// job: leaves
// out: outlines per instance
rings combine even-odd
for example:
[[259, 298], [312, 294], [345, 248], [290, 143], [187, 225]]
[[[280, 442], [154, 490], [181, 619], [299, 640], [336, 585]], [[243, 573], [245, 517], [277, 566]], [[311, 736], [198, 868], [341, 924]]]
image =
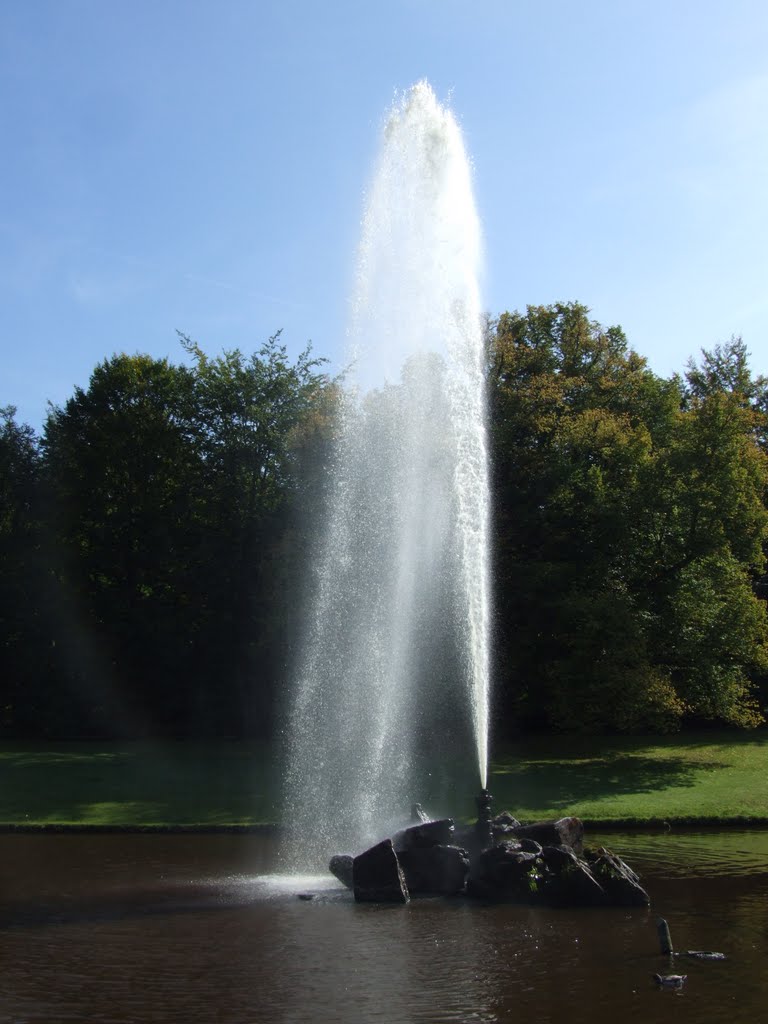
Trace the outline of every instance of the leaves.
[[760, 722], [751, 682], [764, 672], [768, 624], [764, 604], [752, 591], [752, 576], [763, 569], [768, 520], [765, 504], [768, 468], [757, 430], [762, 383], [752, 381], [740, 341], [705, 354], [702, 369], [690, 364], [687, 381], [658, 379], [627, 345], [622, 331], [590, 322], [585, 306], [559, 304], [501, 316], [488, 343], [498, 547], [498, 628], [507, 709], [528, 723], [564, 729], [661, 730], [675, 727], [685, 716], [716, 718], [745, 727]]
[[[278, 332], [252, 354], [230, 349], [213, 356], [181, 334], [188, 365], [123, 353], [104, 360], [61, 408], [51, 408], [41, 440], [8, 409], [0, 411], [0, 726], [7, 734], [268, 734], [301, 627], [306, 569], [333, 485], [334, 441], [343, 382], [331, 380], [309, 347], [292, 360]], [[768, 669], [766, 545], [768, 541], [768, 380], [751, 372], [746, 346], [738, 337], [701, 354], [680, 377], [658, 378], [617, 328], [597, 324], [583, 304], [560, 303], [502, 315], [487, 326], [487, 373], [494, 509], [496, 709], [505, 725], [578, 731], [663, 731], [706, 718], [748, 728], [760, 722]], [[395, 430], [400, 389], [391, 386], [369, 396], [359, 411], [386, 410]], [[401, 388], [418, 386], [418, 366], [406, 367]]]
[[[32, 671], [48, 699], [38, 702], [20, 690], [6, 704], [6, 729], [24, 731], [31, 716], [39, 728], [78, 734], [228, 733], [267, 730], [288, 641], [288, 582], [295, 562], [286, 541], [293, 528], [292, 495], [297, 488], [296, 465], [323, 425], [308, 426], [312, 416], [319, 417], [329, 383], [308, 348], [292, 361], [276, 335], [249, 357], [236, 350], [212, 358], [185, 338], [192, 366], [179, 366], [144, 355], [117, 354], [96, 366], [86, 388], [78, 388], [62, 408], [51, 408], [42, 438], [42, 461], [30, 432], [15, 425], [9, 409], [0, 439], [0, 466], [10, 466], [0, 479], [0, 537], [18, 521], [30, 529], [29, 500], [19, 498], [29, 475], [39, 493], [41, 555], [27, 614], [41, 632], [49, 663], [42, 672], [28, 630], [5, 662], [9, 678], [19, 680]], [[19, 603], [21, 575], [4, 566], [10, 604]]]

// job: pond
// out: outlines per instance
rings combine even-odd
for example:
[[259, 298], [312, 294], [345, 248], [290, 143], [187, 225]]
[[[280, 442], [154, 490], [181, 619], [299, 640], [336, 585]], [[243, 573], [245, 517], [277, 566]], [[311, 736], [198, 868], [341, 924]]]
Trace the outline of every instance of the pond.
[[[768, 831], [718, 833], [618, 834], [589, 837], [621, 854], [641, 875], [652, 900], [651, 910], [548, 910], [426, 899], [401, 907], [359, 905], [332, 879], [295, 879], [270, 873], [277, 862], [275, 841], [250, 835], [7, 835], [0, 837], [0, 1020], [16, 1024], [212, 1022], [361, 1023], [378, 1020], [389, 1024], [517, 1021], [616, 1024], [628, 1013], [645, 1021], [750, 1022], [763, 1019], [768, 982]], [[657, 990], [651, 974], [670, 969], [657, 950], [656, 917], [666, 916], [677, 949], [716, 949], [728, 955], [726, 963], [679, 962], [674, 970], [689, 975], [682, 991]], [[297, 899], [306, 890], [318, 894], [311, 902]]]

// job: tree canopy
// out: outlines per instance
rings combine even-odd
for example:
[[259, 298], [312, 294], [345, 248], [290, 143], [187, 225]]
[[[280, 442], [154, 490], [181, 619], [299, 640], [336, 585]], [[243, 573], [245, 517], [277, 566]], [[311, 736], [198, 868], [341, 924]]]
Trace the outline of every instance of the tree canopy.
[[[50, 411], [41, 436], [17, 421], [13, 407], [0, 412], [0, 735], [38, 736], [269, 735], [291, 667], [302, 618], [306, 568], [329, 489], [340, 384], [308, 348], [292, 360], [278, 333], [250, 355], [236, 349], [212, 356], [183, 334], [184, 363], [118, 353], [96, 366], [87, 385]], [[738, 337], [699, 354], [680, 375], [661, 379], [631, 347], [620, 327], [601, 327], [579, 303], [560, 303], [502, 315], [487, 324], [487, 370], [494, 518], [494, 689], [496, 730], [660, 731], [709, 721], [749, 728], [761, 722], [768, 672], [766, 545], [768, 541], [768, 379], [753, 374], [745, 344]]]
[[690, 363], [687, 379], [660, 380], [628, 345], [620, 328], [601, 328], [579, 304], [561, 304], [500, 316], [489, 337], [489, 377], [497, 544], [498, 646], [504, 708], [528, 724], [560, 729], [660, 730], [676, 727], [684, 717], [716, 719], [747, 727], [762, 720], [752, 684], [768, 666], [768, 619], [752, 585], [763, 568], [768, 521], [765, 504], [768, 468], [759, 440], [765, 422], [741, 342], [702, 354], [701, 363]]
[[[193, 365], [179, 366], [144, 355], [116, 355], [95, 367], [87, 389], [79, 388], [61, 408], [51, 408], [39, 445], [30, 430], [16, 425], [9, 410], [1, 444], [4, 547], [9, 551], [3, 573], [5, 604], [26, 630], [26, 641], [10, 633], [0, 674], [11, 683], [5, 703], [5, 724], [9, 732], [37, 729], [70, 735], [237, 734], [269, 731], [276, 680], [284, 674], [290, 639], [292, 552], [294, 466], [311, 431], [307, 424], [330, 382], [308, 350], [291, 362], [277, 335], [248, 358], [235, 349], [213, 359], [184, 338]], [[36, 561], [23, 590], [20, 557]]]

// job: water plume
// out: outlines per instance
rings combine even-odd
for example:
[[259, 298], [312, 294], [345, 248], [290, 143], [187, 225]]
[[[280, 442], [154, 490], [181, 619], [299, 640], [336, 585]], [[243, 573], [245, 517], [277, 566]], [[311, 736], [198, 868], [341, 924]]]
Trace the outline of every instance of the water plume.
[[481, 234], [472, 191], [470, 167], [458, 124], [424, 81], [410, 89], [389, 113], [365, 211], [348, 340], [351, 374], [342, 399], [326, 526], [313, 569], [316, 575], [290, 719], [285, 815], [295, 832], [303, 863], [319, 862], [333, 852], [357, 849], [417, 801], [439, 793], [438, 776], [446, 797], [469, 756], [476, 760], [481, 784], [485, 787], [488, 752], [489, 651], [488, 480], [484, 390], [484, 343], [478, 281], [481, 252]]

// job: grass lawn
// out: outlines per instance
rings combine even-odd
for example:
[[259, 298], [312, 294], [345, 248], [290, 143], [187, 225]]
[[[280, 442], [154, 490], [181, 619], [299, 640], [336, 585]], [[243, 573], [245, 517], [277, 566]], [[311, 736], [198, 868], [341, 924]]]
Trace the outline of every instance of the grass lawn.
[[271, 764], [266, 746], [247, 743], [66, 743], [46, 744], [0, 743], [0, 824], [65, 824], [113, 826], [224, 825], [250, 825], [274, 822], [278, 816], [276, 770]]
[[575, 814], [589, 822], [640, 824], [660, 820], [675, 823], [739, 820], [768, 823], [768, 729], [747, 733], [719, 732], [647, 737], [551, 737], [529, 738], [509, 746], [492, 764], [489, 787], [495, 798], [495, 808], [509, 808], [520, 820]]
[[[523, 821], [575, 813], [589, 822], [641, 824], [664, 820], [671, 823], [768, 822], [768, 730], [751, 733], [712, 733], [667, 737], [537, 737], [510, 744], [493, 758], [489, 782], [496, 810], [508, 809]], [[241, 743], [162, 743], [120, 743], [0, 744], [0, 825], [207, 826], [267, 824], [279, 819], [278, 769], [264, 745]]]

